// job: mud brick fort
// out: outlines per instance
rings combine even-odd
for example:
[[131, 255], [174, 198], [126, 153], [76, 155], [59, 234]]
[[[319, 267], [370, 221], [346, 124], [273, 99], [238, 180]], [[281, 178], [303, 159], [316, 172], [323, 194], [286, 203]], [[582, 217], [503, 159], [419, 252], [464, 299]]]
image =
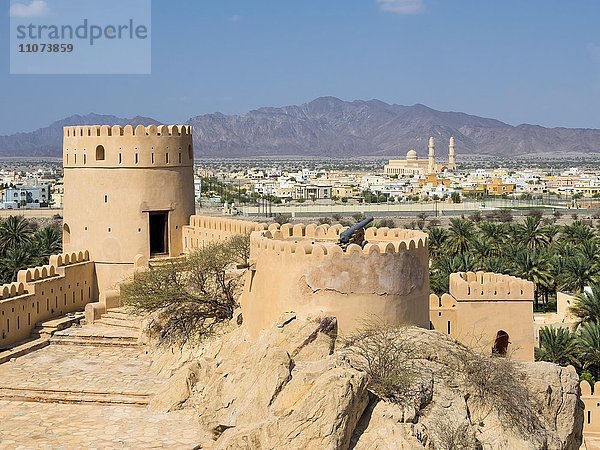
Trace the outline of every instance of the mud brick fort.
[[[219, 241], [238, 234], [250, 235], [250, 263], [240, 301], [245, 325], [253, 338], [271, 325], [284, 313], [292, 311], [301, 316], [321, 312], [338, 317], [340, 333], [347, 333], [374, 319], [394, 324], [411, 324], [444, 332], [483, 353], [507, 354], [518, 360], [533, 361], [534, 336], [533, 313], [533, 283], [518, 278], [489, 273], [458, 273], [451, 275], [447, 295], [430, 295], [427, 233], [406, 229], [368, 228], [365, 233], [366, 246], [351, 244], [344, 250], [336, 244], [344, 227], [312, 224], [272, 224], [196, 215], [194, 199], [192, 130], [190, 126], [103, 126], [64, 127], [64, 210], [63, 237], [64, 253], [52, 256], [48, 265], [20, 271], [15, 282], [0, 287], [0, 348], [11, 351], [41, 329], [39, 324], [85, 309], [86, 323], [109, 326], [120, 318], [119, 284], [138, 270], [144, 270], [152, 261], [178, 257], [211, 242]], [[600, 386], [597, 382], [594, 391], [585, 381], [582, 385], [582, 398], [586, 406], [585, 430], [600, 432]], [[87, 336], [100, 343], [104, 336]], [[451, 141], [451, 164], [455, 152]], [[63, 340], [76, 339], [67, 333]], [[435, 155], [430, 141], [430, 155]]]

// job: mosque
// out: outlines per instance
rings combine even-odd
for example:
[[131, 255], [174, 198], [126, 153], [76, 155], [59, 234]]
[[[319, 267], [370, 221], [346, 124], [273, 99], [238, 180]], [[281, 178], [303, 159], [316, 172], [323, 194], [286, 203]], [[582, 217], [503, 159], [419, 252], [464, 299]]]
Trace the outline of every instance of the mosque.
[[424, 175], [434, 173], [440, 173], [446, 170], [456, 170], [455, 155], [455, 141], [454, 136], [450, 138], [449, 144], [448, 163], [436, 163], [435, 158], [435, 141], [433, 137], [430, 137], [428, 147], [428, 159], [419, 159], [415, 150], [412, 149], [407, 152], [406, 159], [402, 160], [390, 160], [388, 164], [384, 167], [385, 174], [389, 176], [394, 175], [402, 176], [407, 175]]

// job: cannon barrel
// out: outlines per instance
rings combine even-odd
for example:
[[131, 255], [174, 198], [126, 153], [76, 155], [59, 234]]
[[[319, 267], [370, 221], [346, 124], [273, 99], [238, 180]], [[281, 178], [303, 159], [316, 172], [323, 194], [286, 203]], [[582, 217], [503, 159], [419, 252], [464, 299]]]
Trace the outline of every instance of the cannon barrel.
[[354, 234], [359, 230], [365, 227], [375, 219], [372, 217], [368, 217], [353, 225], [349, 228], [340, 234], [339, 239], [340, 244], [347, 244], [351, 239]]

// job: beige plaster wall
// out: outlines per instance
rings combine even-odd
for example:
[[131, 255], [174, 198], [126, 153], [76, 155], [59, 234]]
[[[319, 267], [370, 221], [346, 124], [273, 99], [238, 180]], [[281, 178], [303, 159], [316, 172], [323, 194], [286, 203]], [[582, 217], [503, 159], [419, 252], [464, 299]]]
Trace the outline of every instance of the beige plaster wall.
[[533, 284], [529, 281], [505, 275], [480, 272], [467, 272], [450, 275], [450, 293], [443, 295], [441, 299], [434, 295], [430, 296], [430, 322], [434, 329], [449, 334], [473, 349], [484, 354], [490, 354], [498, 331], [502, 330], [508, 333], [510, 344], [507, 351], [514, 360], [533, 361], [535, 340], [533, 312]]
[[194, 215], [190, 217], [189, 225], [183, 227], [183, 244], [184, 252], [188, 252], [201, 247], [206, 244], [225, 240], [236, 235], [248, 235], [253, 231], [265, 230], [268, 226], [264, 223], [260, 223], [248, 221], [217, 217]]
[[0, 348], [8, 347], [29, 337], [37, 322], [48, 320], [65, 314], [69, 312], [80, 311], [97, 296], [94, 269], [94, 263], [89, 260], [89, 253], [85, 251], [51, 256], [49, 265], [23, 270], [18, 273], [17, 281], [7, 285], [0, 286]]
[[584, 433], [600, 433], [600, 382], [596, 382], [592, 394], [592, 388], [587, 381], [583, 381], [580, 383], [581, 391], [581, 398], [585, 405], [584, 420]]
[[286, 224], [280, 227], [273, 223], [268, 230], [251, 234], [251, 269], [248, 273], [241, 301], [244, 323], [254, 337], [271, 325], [285, 312], [293, 311], [301, 317], [320, 313], [337, 316], [340, 333], [348, 333], [364, 325], [365, 321], [379, 320], [391, 323], [408, 323], [428, 328], [429, 321], [428, 306], [429, 284], [427, 239], [424, 233], [403, 229], [367, 228], [366, 238], [369, 242], [364, 249], [351, 244], [345, 253], [336, 244], [340, 232], [345, 229], [340, 226]]
[[[114, 126], [64, 127], [64, 209], [63, 241], [66, 252], [78, 248], [87, 248], [97, 267], [98, 283], [101, 290], [110, 288], [133, 269], [134, 258], [139, 255], [150, 258], [149, 233], [149, 211], [168, 211], [169, 256], [178, 256], [183, 253], [182, 232], [194, 210], [192, 129], [188, 126], [154, 126], [134, 128], [128, 125], [124, 127]], [[96, 150], [99, 145], [104, 147], [104, 160], [96, 160]]]

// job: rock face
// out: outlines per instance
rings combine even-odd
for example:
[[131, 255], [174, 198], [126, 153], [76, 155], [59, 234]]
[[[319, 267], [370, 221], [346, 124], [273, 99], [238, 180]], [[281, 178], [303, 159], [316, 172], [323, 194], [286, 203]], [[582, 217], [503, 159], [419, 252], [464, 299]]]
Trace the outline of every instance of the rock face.
[[300, 320], [289, 312], [271, 329], [265, 332], [255, 341], [250, 340], [244, 327], [233, 323], [225, 334], [200, 348], [164, 352], [156, 357], [155, 371], [171, 372], [171, 383], [152, 401], [151, 408], [168, 411], [179, 408], [193, 408], [198, 414], [200, 426], [212, 435], [212, 439], [198, 444], [203, 448], [226, 449], [442, 449], [447, 448], [518, 449], [578, 449], [582, 440], [583, 407], [579, 397], [578, 377], [573, 370], [546, 363], [513, 363], [502, 359], [478, 356], [438, 332], [414, 328], [397, 328], [398, 337], [409, 343], [408, 359], [403, 359], [401, 374], [409, 374], [404, 397], [389, 400], [382, 383], [378, 384], [364, 371], [365, 361], [356, 341], [338, 339], [335, 317], [318, 317]]

